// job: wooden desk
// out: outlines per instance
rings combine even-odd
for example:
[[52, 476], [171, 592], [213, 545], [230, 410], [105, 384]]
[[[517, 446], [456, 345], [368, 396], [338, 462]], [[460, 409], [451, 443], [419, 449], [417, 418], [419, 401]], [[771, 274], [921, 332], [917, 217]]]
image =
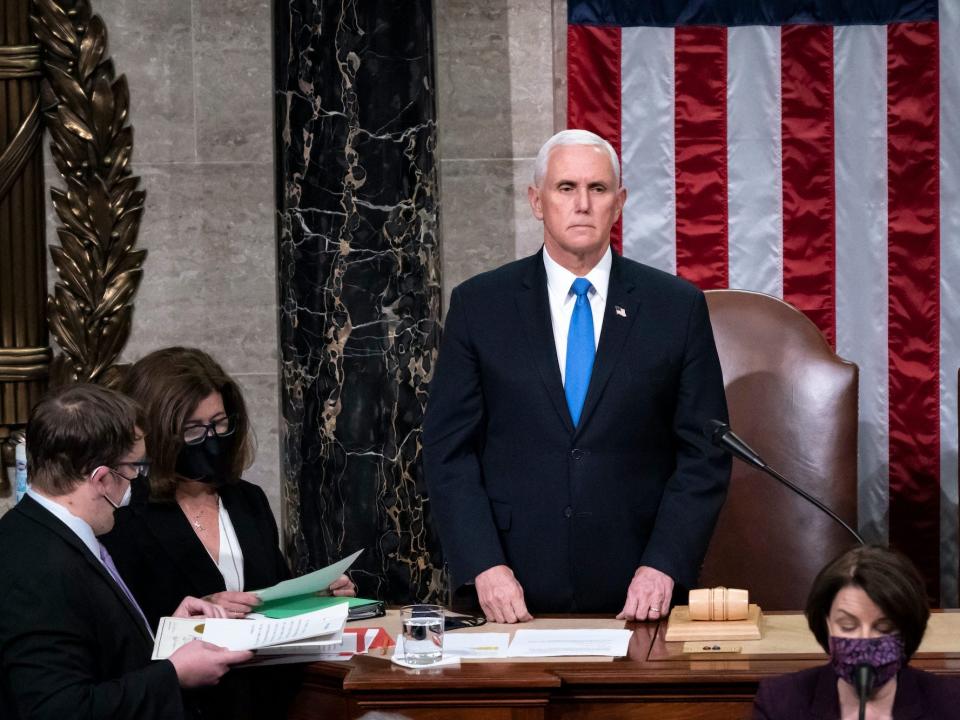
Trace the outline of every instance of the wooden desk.
[[[375, 710], [417, 720], [597, 720], [664, 719], [733, 720], [749, 717], [758, 682], [765, 678], [825, 663], [826, 655], [683, 655], [681, 644], [662, 641], [663, 624], [636, 624], [627, 659], [603, 662], [558, 662], [464, 663], [459, 667], [408, 671], [379, 658], [359, 656], [345, 663], [316, 663], [307, 669], [305, 684], [289, 717], [295, 720], [353, 719]], [[960, 652], [918, 654], [911, 664], [929, 671], [960, 676]]]

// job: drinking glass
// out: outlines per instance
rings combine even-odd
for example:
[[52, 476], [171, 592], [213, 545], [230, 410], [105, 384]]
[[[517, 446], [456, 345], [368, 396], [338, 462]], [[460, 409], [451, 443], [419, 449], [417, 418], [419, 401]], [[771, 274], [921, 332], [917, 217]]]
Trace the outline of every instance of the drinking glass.
[[442, 657], [444, 626], [444, 611], [440, 605], [416, 604], [403, 607], [400, 612], [402, 624], [404, 659], [407, 663], [418, 665], [428, 665], [438, 662]]

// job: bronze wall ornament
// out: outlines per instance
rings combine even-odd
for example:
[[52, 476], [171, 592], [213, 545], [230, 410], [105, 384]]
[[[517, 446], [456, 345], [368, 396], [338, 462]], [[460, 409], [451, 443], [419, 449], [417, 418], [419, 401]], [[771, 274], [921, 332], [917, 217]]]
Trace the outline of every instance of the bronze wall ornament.
[[[0, 456], [4, 467], [14, 463], [14, 446], [32, 407], [46, 390], [51, 356], [46, 319], [46, 297], [45, 220], [41, 114], [38, 100], [41, 77], [41, 49], [29, 29], [29, 0], [0, 0]], [[6, 473], [0, 468], [0, 497], [10, 493]]]
[[134, 298], [140, 282], [146, 250], [134, 250], [146, 196], [129, 166], [133, 143], [133, 129], [128, 123], [129, 95], [125, 76], [115, 77], [112, 62], [107, 55], [107, 32], [101, 17], [92, 14], [88, 0], [35, 0], [30, 24], [43, 49], [43, 118], [51, 137], [51, 155], [67, 188], [50, 190], [54, 208], [61, 224], [56, 228], [61, 245], [49, 247], [59, 278], [47, 307], [49, 327], [63, 353], [53, 360], [51, 382], [91, 381], [111, 384], [119, 373], [115, 363], [130, 334]]

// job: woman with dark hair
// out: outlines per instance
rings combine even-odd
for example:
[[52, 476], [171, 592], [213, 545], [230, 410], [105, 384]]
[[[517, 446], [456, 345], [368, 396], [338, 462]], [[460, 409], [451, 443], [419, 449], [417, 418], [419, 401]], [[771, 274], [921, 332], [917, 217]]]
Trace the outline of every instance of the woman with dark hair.
[[[156, 628], [160, 618], [171, 613], [185, 594], [201, 597], [225, 608], [228, 617], [242, 617], [259, 605], [259, 598], [249, 591], [266, 588], [291, 576], [279, 546], [278, 528], [264, 492], [259, 487], [240, 478], [252, 460], [252, 441], [247, 409], [239, 387], [208, 354], [196, 349], [173, 347], [152, 352], [130, 367], [122, 389], [142, 407], [150, 425], [145, 444], [151, 463], [147, 484], [137, 483], [130, 506], [118, 510], [114, 530], [102, 539], [151, 625]], [[283, 705], [273, 690], [266, 688], [254, 697], [248, 682], [231, 681], [230, 674], [225, 679], [233, 688], [220, 688], [206, 715], [217, 717], [281, 717], [280, 712], [267, 712]], [[354, 585], [344, 575], [329, 588], [335, 595], [354, 595]]]
[[910, 718], [930, 719], [956, 717], [960, 701], [960, 684], [913, 668], [907, 664], [921, 643], [930, 613], [923, 581], [910, 561], [901, 554], [878, 546], [862, 546], [847, 552], [821, 570], [811, 588], [805, 612], [811, 632], [830, 657], [830, 664], [761, 682], [754, 706], [755, 720], [783, 720], [815, 718], [859, 718], [858, 674], [867, 681], [865, 717], [872, 720]]

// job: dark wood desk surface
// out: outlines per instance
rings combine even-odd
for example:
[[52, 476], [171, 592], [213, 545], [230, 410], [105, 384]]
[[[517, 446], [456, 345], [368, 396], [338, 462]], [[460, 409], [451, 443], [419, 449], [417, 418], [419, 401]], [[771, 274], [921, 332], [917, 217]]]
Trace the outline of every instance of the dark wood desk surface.
[[[372, 710], [418, 720], [488, 720], [672, 719], [731, 720], [750, 717], [753, 698], [760, 679], [823, 664], [825, 655], [683, 655], [675, 643], [667, 644], [661, 639], [664, 623], [629, 625], [634, 632], [626, 658], [605, 662], [538, 662], [464, 663], [457, 667], [408, 671], [380, 658], [360, 656], [343, 663], [316, 663], [308, 668], [305, 684], [290, 716], [296, 720], [359, 718]], [[919, 655], [912, 660], [913, 666], [933, 672], [960, 676], [960, 652]]]

